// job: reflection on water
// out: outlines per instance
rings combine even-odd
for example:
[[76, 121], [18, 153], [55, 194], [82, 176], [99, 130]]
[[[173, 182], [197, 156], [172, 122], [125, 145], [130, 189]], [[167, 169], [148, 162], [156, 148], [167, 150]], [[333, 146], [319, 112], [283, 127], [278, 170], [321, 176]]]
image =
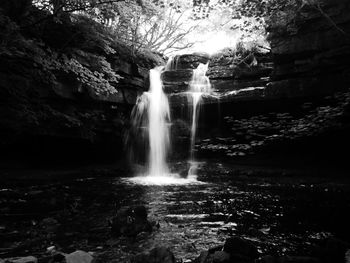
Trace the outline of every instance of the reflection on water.
[[[0, 190], [0, 202], [7, 205], [1, 206], [0, 234], [2, 238], [0, 245], [6, 249], [6, 255], [18, 255], [18, 251], [25, 252], [24, 246], [35, 254], [44, 253], [49, 245], [55, 245], [68, 252], [77, 249], [88, 251], [97, 251], [102, 259], [97, 262], [126, 262], [133, 254], [161, 245], [170, 247], [178, 259], [192, 259], [198, 256], [201, 251], [222, 243], [229, 235], [236, 235], [253, 241], [262, 253], [282, 255], [301, 254], [322, 238], [331, 235], [347, 240], [350, 235], [348, 225], [350, 218], [347, 212], [350, 208], [350, 188], [348, 184], [336, 183], [332, 180], [292, 177], [240, 174], [235, 170], [216, 163], [203, 163], [198, 169], [198, 178], [182, 178], [175, 175], [170, 182], [168, 176], [164, 182], [147, 177], [127, 178], [96, 177], [89, 175], [82, 179], [52, 180], [47, 184], [42, 183], [20, 184], [6, 182]], [[160, 228], [149, 234], [141, 234], [133, 238], [120, 238], [111, 236], [108, 221], [119, 208], [130, 205], [146, 205], [150, 220], [159, 222]], [[57, 222], [57, 233], [48, 235], [43, 228], [44, 222]], [[17, 245], [17, 252], [11, 252]], [[32, 245], [31, 240], [36, 240]]]

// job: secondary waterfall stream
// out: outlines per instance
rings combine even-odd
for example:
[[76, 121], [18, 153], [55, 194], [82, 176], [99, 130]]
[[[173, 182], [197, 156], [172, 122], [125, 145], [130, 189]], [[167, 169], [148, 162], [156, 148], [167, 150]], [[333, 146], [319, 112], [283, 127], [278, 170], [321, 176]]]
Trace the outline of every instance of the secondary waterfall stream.
[[196, 172], [197, 165], [194, 158], [194, 152], [196, 136], [198, 122], [200, 109], [201, 100], [203, 94], [211, 92], [211, 88], [210, 81], [206, 74], [208, 67], [208, 63], [204, 64], [200, 63], [197, 68], [193, 70], [192, 78], [189, 84], [189, 105], [192, 101], [192, 120], [191, 131], [190, 154], [190, 167], [187, 175], [194, 175]]

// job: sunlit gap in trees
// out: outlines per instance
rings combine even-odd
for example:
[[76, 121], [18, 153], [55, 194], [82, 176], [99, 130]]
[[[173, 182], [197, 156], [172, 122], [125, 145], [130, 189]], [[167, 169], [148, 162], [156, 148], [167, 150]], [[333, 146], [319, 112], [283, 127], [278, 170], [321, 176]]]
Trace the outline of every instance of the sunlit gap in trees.
[[102, 0], [84, 0], [80, 1], [66, 0], [33, 0], [33, 4], [39, 9], [48, 13], [59, 22], [62, 14], [70, 14], [71, 18], [78, 19], [82, 15], [102, 25], [109, 31], [114, 40], [129, 47], [134, 54], [147, 50], [164, 54], [168, 56], [176, 54], [196, 52], [204, 52], [212, 54], [225, 48], [234, 49], [238, 43], [242, 43], [248, 48], [253, 45], [267, 47], [265, 27], [266, 8], [271, 0], [267, 0], [252, 4], [247, 0], [233, 0], [229, 1], [219, 0], [119, 0], [112, 1]]
[[[228, 48], [235, 49], [238, 43], [242, 44], [245, 48], [249, 49], [255, 46], [263, 47], [268, 49], [269, 45], [266, 40], [265, 23], [264, 19], [253, 16], [245, 16], [237, 15], [235, 8], [229, 7], [220, 0], [210, 0], [197, 6], [191, 5], [184, 11], [174, 16], [180, 21], [178, 30], [182, 32], [188, 32], [178, 44], [181, 48], [175, 46], [165, 49], [164, 54], [169, 55], [199, 52], [204, 52], [212, 55], [223, 49]], [[232, 0], [237, 4], [239, 1]], [[180, 1], [181, 3], [187, 1]]]

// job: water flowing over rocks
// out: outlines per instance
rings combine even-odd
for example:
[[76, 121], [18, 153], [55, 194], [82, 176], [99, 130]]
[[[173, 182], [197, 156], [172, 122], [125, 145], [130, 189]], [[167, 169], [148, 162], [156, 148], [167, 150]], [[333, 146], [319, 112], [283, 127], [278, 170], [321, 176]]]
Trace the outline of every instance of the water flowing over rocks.
[[[242, 50], [228, 50], [210, 57], [207, 75], [214, 90], [213, 94], [203, 95], [202, 119], [198, 122], [198, 133], [197, 152], [203, 158], [218, 156], [219, 151], [229, 158], [242, 159], [246, 156], [259, 155], [266, 157], [274, 152], [290, 155], [289, 160], [302, 155], [312, 163], [321, 158], [339, 164], [344, 159], [340, 150], [334, 145], [340, 145], [344, 152], [350, 144], [346, 135], [349, 130], [349, 102], [350, 66], [349, 68], [350, 52], [350, 7], [348, 1], [344, 0], [331, 1], [325, 0], [320, 3], [321, 9], [305, 4], [294, 17], [282, 17], [276, 16], [268, 28], [271, 50], [267, 53], [256, 50], [249, 52]], [[188, 132], [178, 120], [186, 114], [186, 96], [181, 91], [187, 91], [191, 67], [183, 68], [177, 70], [165, 71], [163, 75], [166, 90], [170, 95], [170, 101], [174, 108], [175, 123], [182, 125], [174, 128], [175, 137], [181, 142]], [[181, 81], [177, 82], [172, 76], [178, 77]], [[199, 59], [194, 55], [192, 60]], [[218, 121], [218, 115], [223, 119]], [[287, 148], [291, 151], [282, 150]]]
[[[203, 57], [196, 54], [179, 55], [176, 60], [182, 65], [174, 68], [166, 68], [166, 69], [162, 76], [165, 92], [172, 94], [187, 91], [194, 67], [199, 65], [199, 63], [209, 63], [207, 75], [210, 79], [213, 90], [215, 91], [217, 96], [228, 99], [235, 91], [245, 95], [249, 90], [246, 88], [262, 87], [268, 82], [270, 73], [272, 72], [272, 59], [270, 55], [261, 53], [253, 54], [243, 54], [245, 57], [238, 63], [234, 61], [236, 54], [232, 52], [227, 54], [223, 52], [210, 57], [207, 55], [204, 60]], [[216, 100], [209, 97], [203, 100], [208, 103], [216, 103]], [[189, 60], [193, 62], [191, 64], [185, 63], [181, 64], [181, 60]]]

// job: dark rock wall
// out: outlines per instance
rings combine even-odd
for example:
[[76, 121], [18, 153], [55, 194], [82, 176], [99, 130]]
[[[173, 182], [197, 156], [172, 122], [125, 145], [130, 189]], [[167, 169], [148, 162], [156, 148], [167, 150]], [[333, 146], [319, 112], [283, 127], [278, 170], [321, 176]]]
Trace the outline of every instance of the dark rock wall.
[[312, 6], [306, 5], [300, 9], [296, 16], [286, 19], [276, 16], [277, 24], [272, 21], [269, 38], [271, 45], [274, 62], [273, 82], [268, 85], [268, 93], [273, 94], [279, 94], [286, 97], [317, 96], [334, 93], [336, 91], [347, 89], [350, 83], [350, 67], [348, 62], [350, 58], [350, 3], [346, 0], [321, 0], [319, 6]]
[[[148, 70], [164, 62], [160, 56], [150, 53], [132, 55], [127, 47], [111, 40], [105, 31], [96, 31], [93, 22], [84, 20], [80, 23], [68, 21], [53, 21], [49, 19], [42, 26], [20, 29], [20, 24], [9, 18], [11, 8], [0, 10], [0, 28], [2, 41], [0, 47], [0, 165], [11, 163], [24, 163], [42, 167], [47, 164], [81, 163], [82, 164], [113, 161], [123, 156], [124, 133], [128, 127], [130, 112], [138, 95], [147, 89]], [[41, 13], [34, 9], [29, 17], [35, 21]], [[89, 26], [84, 27], [85, 21]]]
[[[220, 99], [210, 97], [204, 98], [198, 126], [196, 154], [197, 158], [223, 158], [238, 163], [247, 161], [257, 164], [283, 165], [287, 163], [293, 167], [298, 164], [305, 166], [333, 167], [340, 169], [348, 169], [345, 153], [350, 146], [349, 134], [350, 130], [349, 112], [350, 50], [350, 2], [345, 0], [324, 0], [317, 6], [306, 5], [289, 17], [277, 16], [269, 28], [269, 40], [271, 44], [271, 53], [246, 56], [244, 63], [237, 64], [233, 54], [219, 55], [210, 59], [208, 73], [213, 87]], [[174, 110], [176, 122], [173, 126], [176, 137], [183, 141], [189, 133], [191, 117], [190, 109], [186, 105], [188, 97], [174, 95], [171, 100], [182, 110]], [[174, 93], [187, 89], [191, 69], [191, 68], [163, 73], [167, 92]], [[177, 116], [187, 115], [186, 122], [179, 122]], [[181, 83], [175, 81], [181, 78]]]

